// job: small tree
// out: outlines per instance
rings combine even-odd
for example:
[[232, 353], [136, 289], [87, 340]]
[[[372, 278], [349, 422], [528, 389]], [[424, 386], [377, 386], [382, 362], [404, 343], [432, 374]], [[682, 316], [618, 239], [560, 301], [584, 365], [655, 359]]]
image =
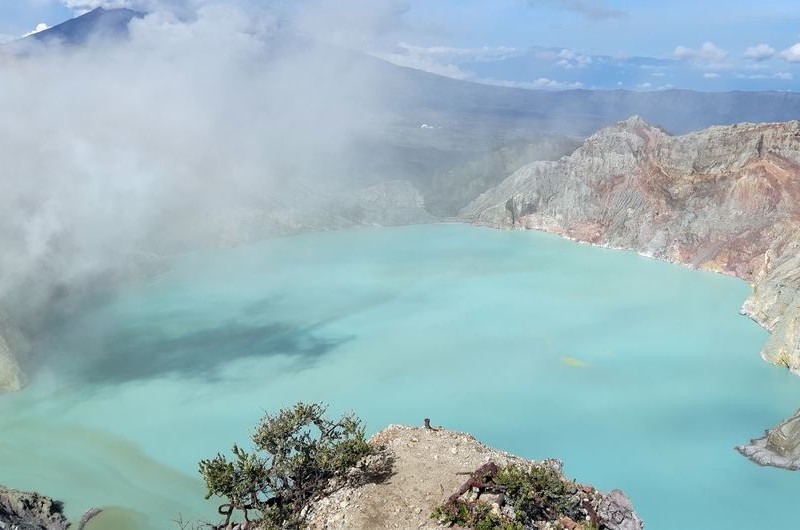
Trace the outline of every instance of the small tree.
[[340, 485], [348, 472], [374, 451], [367, 442], [364, 424], [351, 413], [335, 421], [324, 418], [327, 409], [324, 405], [299, 403], [274, 415], [266, 414], [251, 437], [257, 452], [249, 453], [234, 445], [232, 462], [219, 453], [214, 459], [200, 461], [200, 471], [208, 487], [207, 499], [215, 495], [226, 499], [227, 503], [219, 507], [220, 514], [227, 516], [223, 525], [228, 526], [234, 511], [242, 511], [249, 526], [249, 510], [257, 510], [261, 516], [261, 523], [268, 528], [291, 529], [300, 527], [309, 503], [331, 492], [337, 480]]

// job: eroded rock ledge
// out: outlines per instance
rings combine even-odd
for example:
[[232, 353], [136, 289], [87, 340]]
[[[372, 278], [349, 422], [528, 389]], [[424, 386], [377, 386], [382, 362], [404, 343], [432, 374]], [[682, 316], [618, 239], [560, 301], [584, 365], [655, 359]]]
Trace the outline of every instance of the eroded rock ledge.
[[[443, 430], [397, 426], [391, 426], [374, 436], [370, 443], [383, 445], [393, 461], [393, 474], [388, 480], [342, 489], [316, 503], [311, 511], [307, 522], [309, 530], [372, 530], [393, 528], [438, 530], [444, 527], [431, 518], [433, 511], [461, 487], [474, 471], [490, 461], [501, 467], [513, 465], [525, 468], [532, 466], [551, 466], [563, 476], [561, 461], [534, 462], [487, 447], [468, 434]], [[592, 499], [592, 508], [601, 519], [601, 527], [612, 530], [640, 530], [644, 525], [634, 510], [628, 497], [616, 490], [606, 495], [589, 486], [583, 486], [581, 491]], [[581, 528], [585, 521], [556, 521], [542, 528]]]
[[0, 530], [65, 530], [69, 527], [69, 523], [63, 512], [63, 506], [58, 502], [37, 493], [28, 493], [10, 489], [0, 486]]
[[27, 353], [29, 346], [22, 334], [4, 314], [0, 310], [0, 394], [16, 391], [22, 388], [24, 381], [23, 375], [19, 360], [20, 355]]
[[749, 444], [737, 447], [740, 453], [759, 465], [778, 467], [790, 470], [800, 470], [800, 409], [796, 414], [774, 428], [767, 431], [764, 437], [751, 440]]

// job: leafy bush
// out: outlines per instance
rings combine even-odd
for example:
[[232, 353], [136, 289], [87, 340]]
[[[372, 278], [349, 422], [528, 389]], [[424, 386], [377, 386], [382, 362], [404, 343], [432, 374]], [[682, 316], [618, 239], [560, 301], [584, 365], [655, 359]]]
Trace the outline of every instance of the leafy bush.
[[228, 502], [220, 507], [220, 514], [227, 516], [222, 527], [229, 523], [235, 511], [242, 511], [247, 524], [251, 510], [258, 513], [263, 527], [270, 529], [300, 529], [306, 511], [310, 503], [331, 492], [337, 482], [342, 485], [348, 473], [368, 456], [377, 452], [367, 442], [363, 423], [353, 415], [346, 415], [334, 421], [325, 418], [326, 407], [321, 404], [299, 403], [274, 415], [266, 414], [251, 437], [256, 450], [251, 454], [234, 444], [232, 461], [219, 453], [215, 458], [201, 461], [199, 467], [207, 486], [207, 498], [218, 495]]
[[498, 487], [506, 496], [507, 501], [524, 522], [554, 519], [564, 515], [574, 517], [578, 514], [581, 502], [579, 496], [575, 495], [577, 491], [576, 485], [572, 482], [564, 480], [558, 472], [549, 466], [535, 466], [526, 471], [515, 466], [510, 466], [501, 470], [495, 480]]
[[[431, 517], [441, 523], [476, 530], [521, 530], [538, 527], [544, 522], [550, 523], [549, 528], [558, 529], [567, 527], [585, 530], [599, 530], [600, 526], [595, 522], [587, 522], [583, 495], [575, 482], [564, 479], [558, 471], [547, 465], [538, 465], [527, 467], [511, 466], [499, 468], [491, 463], [491, 467], [484, 466], [472, 474], [471, 480], [446, 502], [435, 509]], [[493, 506], [480, 498], [483, 493], [494, 494], [500, 500]], [[572, 526], [564, 526], [570, 521]]]
[[449, 502], [435, 508], [432, 518], [446, 525], [477, 530], [525, 530], [524, 526], [505, 516], [494, 513], [491, 506], [483, 502], [470, 502], [462, 500]]

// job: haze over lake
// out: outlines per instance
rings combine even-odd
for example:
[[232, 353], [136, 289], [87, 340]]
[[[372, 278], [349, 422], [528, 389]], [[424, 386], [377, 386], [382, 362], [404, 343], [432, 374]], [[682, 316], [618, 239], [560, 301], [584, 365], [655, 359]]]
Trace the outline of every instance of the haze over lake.
[[[280, 238], [230, 250], [207, 251], [175, 257], [170, 271], [156, 280], [106, 295], [55, 331], [46, 344], [54, 359], [24, 391], [0, 400], [0, 465], [5, 483], [32, 490], [47, 485], [47, 494], [66, 501], [73, 518], [89, 507], [117, 506], [128, 510], [132, 528], [165, 529], [175, 517], [212, 517], [216, 506], [205, 502], [196, 462], [242, 442], [263, 413], [301, 400], [329, 402], [332, 413], [355, 410], [374, 432], [391, 423], [420, 424], [425, 417], [446, 428], [470, 432], [485, 443], [532, 459], [563, 458], [567, 475], [605, 490], [620, 488], [630, 495], [650, 530], [737, 529], [784, 527], [784, 510], [796, 500], [797, 474], [754, 466], [732, 448], [793, 411], [800, 397], [800, 383], [791, 375], [758, 359], [767, 333], [737, 313], [750, 288], [739, 280], [645, 259], [634, 254], [584, 246], [541, 233], [494, 231], [462, 225], [430, 225], [387, 229], [362, 229]], [[90, 528], [122, 528], [99, 518]]]

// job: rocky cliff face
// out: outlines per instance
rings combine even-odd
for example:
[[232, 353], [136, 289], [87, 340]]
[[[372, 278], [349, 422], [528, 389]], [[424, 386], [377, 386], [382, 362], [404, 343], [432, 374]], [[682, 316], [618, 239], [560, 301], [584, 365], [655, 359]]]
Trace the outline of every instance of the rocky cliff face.
[[15, 391], [20, 389], [22, 384], [21, 371], [18, 362], [8, 346], [7, 341], [0, 334], [0, 393], [10, 392]]
[[[480, 196], [460, 213], [473, 222], [495, 227], [539, 229], [579, 241], [616, 248], [635, 250], [651, 257], [735, 276], [753, 284], [753, 293], [741, 310], [773, 334], [761, 354], [765, 360], [800, 373], [800, 123], [748, 124], [713, 128], [682, 136], [673, 136], [635, 117], [595, 133], [571, 155], [555, 162], [536, 162], [517, 171], [498, 186]], [[798, 444], [771, 444], [776, 451]]]
[[64, 515], [61, 503], [35, 493], [25, 493], [0, 486], [0, 530], [14, 530], [18, 529], [31, 530], [65, 530], [70, 526], [67, 519]]
[[23, 376], [19, 361], [19, 357], [23, 356], [27, 353], [29, 346], [23, 335], [10, 320], [7, 316], [0, 312], [0, 394], [20, 390], [23, 384]]
[[518, 170], [497, 187], [478, 197], [461, 214], [476, 223], [497, 227], [517, 227], [543, 230], [576, 240], [616, 248], [631, 249], [651, 257], [736, 276], [755, 286], [753, 296], [744, 304], [743, 311], [774, 334], [762, 354], [766, 360], [800, 371], [800, 215], [800, 122], [710, 128], [697, 133], [675, 137], [634, 117], [593, 135], [571, 155], [555, 162], [537, 162]]

